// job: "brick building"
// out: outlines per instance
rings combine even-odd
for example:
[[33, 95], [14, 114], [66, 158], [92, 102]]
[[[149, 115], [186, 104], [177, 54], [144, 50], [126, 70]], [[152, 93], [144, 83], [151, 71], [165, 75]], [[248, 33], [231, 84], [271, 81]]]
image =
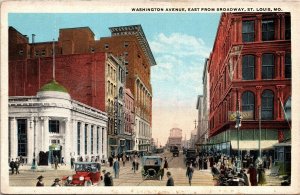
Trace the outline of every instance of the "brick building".
[[[129, 136], [130, 135], [133, 139], [134, 135], [134, 101], [134, 97], [131, 92], [129, 88], [126, 88], [125, 93], [125, 110], [124, 108], [125, 116], [125, 134]], [[131, 139], [126, 139], [126, 142], [127, 148], [133, 149], [133, 144]]]
[[143, 31], [141, 25], [133, 25], [129, 26], [114, 27], [110, 28], [111, 33], [111, 37], [101, 37], [99, 42], [95, 46], [95, 51], [109, 52], [116, 56], [123, 58], [128, 73], [126, 76], [126, 88], [130, 89], [134, 97], [135, 117], [135, 141], [134, 150], [145, 150], [149, 149], [152, 135], [151, 127], [152, 123], [152, 87], [150, 82], [151, 70], [151, 66], [156, 65], [156, 63]]
[[[239, 150], [258, 152], [259, 130], [259, 121], [261, 121], [261, 149], [266, 150], [272, 148], [273, 144], [290, 139], [291, 133], [290, 125], [291, 121], [290, 113], [291, 109], [291, 32], [290, 13], [223, 13], [221, 16], [213, 49], [210, 55], [208, 67], [209, 79], [209, 98], [210, 102], [209, 127], [209, 139], [211, 144], [224, 143], [229, 142], [233, 150], [237, 150], [237, 131], [235, 127], [236, 124], [234, 114], [237, 110], [241, 111], [243, 117], [239, 133]], [[261, 120], [260, 119], [259, 109], [261, 108]], [[241, 48], [240, 53], [237, 48]]]

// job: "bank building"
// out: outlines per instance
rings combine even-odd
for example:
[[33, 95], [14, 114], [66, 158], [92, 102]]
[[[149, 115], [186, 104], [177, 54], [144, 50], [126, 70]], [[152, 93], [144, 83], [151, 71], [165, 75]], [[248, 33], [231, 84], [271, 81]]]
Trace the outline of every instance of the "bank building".
[[50, 165], [56, 156], [61, 160], [63, 157], [66, 164], [70, 164], [72, 156], [77, 162], [81, 156], [84, 161], [98, 161], [107, 159], [107, 114], [97, 109], [72, 99], [66, 88], [53, 80], [40, 88], [35, 96], [9, 96], [9, 159], [24, 158], [26, 164], [31, 164], [35, 158], [37, 165]]

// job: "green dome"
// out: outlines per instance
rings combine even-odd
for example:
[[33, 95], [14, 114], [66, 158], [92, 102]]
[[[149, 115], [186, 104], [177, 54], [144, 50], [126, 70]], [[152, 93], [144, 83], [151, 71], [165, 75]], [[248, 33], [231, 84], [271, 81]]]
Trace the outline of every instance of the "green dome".
[[48, 83], [41, 87], [39, 91], [55, 91], [68, 93], [67, 89], [63, 86], [54, 80], [52, 80], [52, 81]]

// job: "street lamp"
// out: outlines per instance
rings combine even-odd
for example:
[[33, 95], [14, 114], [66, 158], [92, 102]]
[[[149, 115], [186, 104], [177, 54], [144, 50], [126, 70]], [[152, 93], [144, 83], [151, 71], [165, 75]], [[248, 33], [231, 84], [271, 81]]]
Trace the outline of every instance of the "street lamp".
[[242, 117], [239, 111], [237, 109], [236, 116], [236, 123], [235, 127], [237, 130], [237, 150], [238, 154], [237, 163], [237, 167], [238, 171], [240, 170], [241, 166], [240, 152], [239, 145], [239, 130], [241, 126], [241, 123]]

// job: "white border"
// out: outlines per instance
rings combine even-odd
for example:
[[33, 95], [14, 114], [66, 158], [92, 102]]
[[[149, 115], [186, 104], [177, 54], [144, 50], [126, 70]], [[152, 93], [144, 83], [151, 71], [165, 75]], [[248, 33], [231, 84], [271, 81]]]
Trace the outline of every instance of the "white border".
[[[297, 85], [300, 81], [299, 72], [300, 74], [299, 55], [297, 54], [299, 47], [299, 15], [300, 5], [298, 1], [281, 1], [275, 0], [266, 2], [256, 1], [249, 2], [247, 1], [220, 1], [198, 2], [195, 0], [182, 0], [178, 1], [166, 0], [148, 0], [140, 1], [136, 0], [126, 1], [119, 0], [111, 1], [99, 1], [7, 1], [1, 3], [1, 72], [1, 107], [0, 111], [1, 117], [1, 193], [26, 194], [92, 194], [125, 193], [129, 194], [138, 193], [155, 194], [159, 193], [166, 194], [172, 193], [175, 194], [210, 193], [217, 194], [221, 193], [226, 194], [240, 193], [247, 194], [300, 194], [299, 179], [299, 156], [300, 142], [299, 144], [300, 121], [298, 115], [300, 105], [299, 90]], [[8, 152], [8, 136], [7, 132], [8, 126], [8, 115], [7, 111], [8, 107], [8, 21], [8, 13], [14, 12], [17, 13], [44, 13], [42, 12], [54, 13], [132, 13], [130, 7], [152, 8], [155, 7], [159, 8], [192, 7], [216, 7], [241, 7], [245, 8], [250, 7], [256, 8], [261, 7], [278, 7], [287, 12], [291, 12], [292, 26], [292, 77], [292, 94], [293, 98], [292, 105], [292, 184], [291, 186], [277, 187], [260, 186], [252, 187], [224, 187], [216, 186], [180, 187], [138, 186], [121, 187], [117, 186], [109, 188], [105, 187], [89, 188], [77, 188], [73, 187], [67, 188], [56, 188], [46, 187], [42, 188], [30, 187], [9, 187], [7, 164]], [[151, 12], [151, 14], [160, 13], [164, 12]], [[198, 12], [183, 12], [186, 13], [200, 13]], [[136, 13], [148, 13], [146, 12], [133, 12]]]

